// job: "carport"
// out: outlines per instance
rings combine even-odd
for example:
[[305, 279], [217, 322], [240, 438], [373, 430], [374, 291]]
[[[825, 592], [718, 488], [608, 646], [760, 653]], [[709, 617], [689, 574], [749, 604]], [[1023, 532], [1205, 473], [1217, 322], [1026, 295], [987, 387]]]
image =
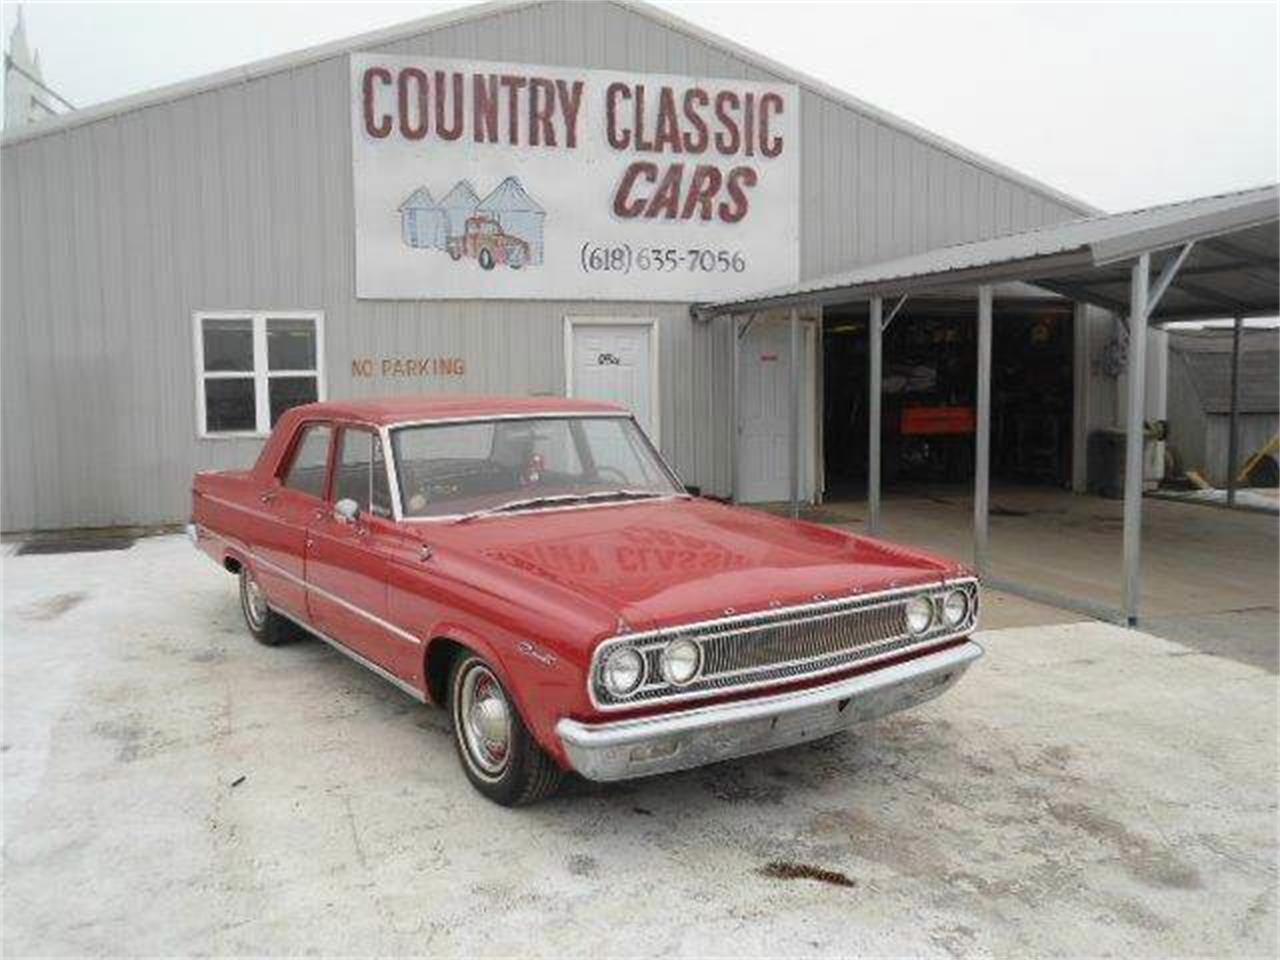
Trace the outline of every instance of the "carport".
[[[1280, 251], [1280, 187], [1273, 186], [1111, 215], [1098, 216], [1016, 234], [950, 246], [735, 300], [694, 307], [694, 317], [704, 321], [729, 318], [736, 354], [743, 329], [764, 311], [789, 311], [791, 346], [790, 508], [795, 517], [800, 507], [800, 315], [839, 305], [866, 303], [868, 311], [868, 395], [869, 421], [867, 485], [868, 529], [875, 534], [881, 527], [880, 407], [882, 390], [882, 335], [911, 297], [964, 297], [976, 299], [977, 363], [973, 523], [975, 568], [995, 586], [1033, 598], [1044, 593], [1029, 584], [993, 581], [989, 575], [989, 539], [992, 337], [994, 299], [1043, 297], [1045, 291], [1074, 303], [1078, 311], [1089, 305], [1111, 313], [1117, 328], [1127, 380], [1125, 423], [1122, 610], [1102, 610], [1085, 598], [1052, 596], [1052, 602], [1136, 625], [1139, 616], [1146, 349], [1148, 328], [1179, 320], [1234, 319], [1237, 333], [1246, 318], [1276, 316], [1280, 309], [1278, 262]], [[741, 408], [738, 384], [734, 384], [732, 437], [737, 437]], [[1229, 474], [1234, 476], [1238, 454], [1234, 441], [1229, 454]]]

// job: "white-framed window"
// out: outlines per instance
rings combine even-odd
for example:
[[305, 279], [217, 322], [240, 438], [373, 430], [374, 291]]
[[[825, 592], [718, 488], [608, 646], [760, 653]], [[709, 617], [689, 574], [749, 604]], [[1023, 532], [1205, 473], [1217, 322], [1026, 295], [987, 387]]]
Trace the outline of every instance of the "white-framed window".
[[323, 339], [323, 313], [307, 311], [201, 311], [194, 314], [197, 428], [200, 437], [266, 436], [285, 409], [325, 399]]

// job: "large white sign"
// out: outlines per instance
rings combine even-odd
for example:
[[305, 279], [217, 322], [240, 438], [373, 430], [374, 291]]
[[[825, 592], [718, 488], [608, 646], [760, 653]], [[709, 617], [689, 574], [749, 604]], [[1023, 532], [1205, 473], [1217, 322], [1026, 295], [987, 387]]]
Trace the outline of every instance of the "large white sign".
[[361, 54], [351, 57], [357, 296], [364, 298], [415, 299], [482, 298], [709, 300], [796, 282], [799, 274], [799, 94], [792, 85]]

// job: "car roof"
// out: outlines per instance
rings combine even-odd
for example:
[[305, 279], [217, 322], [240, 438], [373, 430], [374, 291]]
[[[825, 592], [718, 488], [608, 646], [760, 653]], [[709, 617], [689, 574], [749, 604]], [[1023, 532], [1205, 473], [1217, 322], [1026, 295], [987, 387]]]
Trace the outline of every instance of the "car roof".
[[614, 404], [559, 397], [525, 397], [452, 394], [438, 394], [332, 401], [295, 407], [291, 412], [303, 419], [329, 418], [364, 422], [381, 426], [420, 421], [537, 415], [608, 413], [627, 415], [627, 409]]

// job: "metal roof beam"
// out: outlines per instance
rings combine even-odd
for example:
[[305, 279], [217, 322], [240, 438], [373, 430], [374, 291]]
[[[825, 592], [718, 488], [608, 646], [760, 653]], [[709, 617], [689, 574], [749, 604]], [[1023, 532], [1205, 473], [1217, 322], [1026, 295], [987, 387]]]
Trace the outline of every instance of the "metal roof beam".
[[1154, 314], [1161, 299], [1166, 292], [1194, 247], [1196, 242], [1192, 240], [1182, 245], [1177, 255], [1166, 263], [1154, 287], [1150, 289], [1147, 306], [1147, 316]]
[[1128, 310], [1128, 304], [1122, 301], [1094, 291], [1087, 287], [1080, 286], [1061, 280], [1038, 280], [1035, 284], [1076, 301], [1094, 304], [1119, 314], [1125, 314]]

